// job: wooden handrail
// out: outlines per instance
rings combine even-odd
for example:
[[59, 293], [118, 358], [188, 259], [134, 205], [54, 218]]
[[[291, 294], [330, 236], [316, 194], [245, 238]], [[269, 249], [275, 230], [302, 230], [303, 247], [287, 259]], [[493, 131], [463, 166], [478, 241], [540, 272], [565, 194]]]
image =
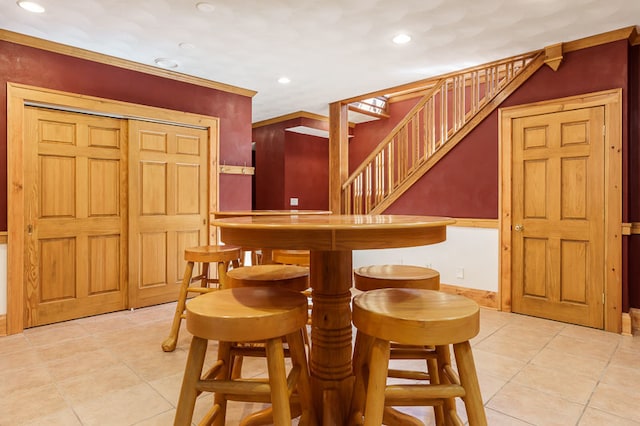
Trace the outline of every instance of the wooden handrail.
[[517, 79], [532, 61], [539, 68], [543, 51], [537, 51], [526, 55], [521, 55], [445, 76], [432, 86], [420, 100], [354, 171], [342, 186], [343, 201], [342, 208], [344, 213], [353, 214], [368, 214], [380, 211], [380, 206], [388, 204], [392, 193], [397, 189], [406, 187], [406, 181], [416, 181], [415, 173], [424, 173], [423, 165], [439, 151], [449, 151], [453, 146], [442, 149], [451, 141], [459, 142], [461, 133], [465, 135], [480, 122], [476, 116], [483, 110], [482, 116], [486, 116], [486, 107], [496, 108], [497, 104], [493, 102], [511, 82]]

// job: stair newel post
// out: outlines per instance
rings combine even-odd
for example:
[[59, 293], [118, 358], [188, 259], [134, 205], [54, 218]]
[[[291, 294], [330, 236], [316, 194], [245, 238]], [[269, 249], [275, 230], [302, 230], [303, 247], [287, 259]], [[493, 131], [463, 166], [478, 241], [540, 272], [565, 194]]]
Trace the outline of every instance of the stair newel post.
[[342, 185], [346, 182], [348, 175], [348, 104], [340, 102], [335, 102], [330, 104], [329, 113], [329, 123], [330, 127], [329, 138], [329, 209], [335, 214], [340, 214], [346, 206], [341, 206], [342, 192]]

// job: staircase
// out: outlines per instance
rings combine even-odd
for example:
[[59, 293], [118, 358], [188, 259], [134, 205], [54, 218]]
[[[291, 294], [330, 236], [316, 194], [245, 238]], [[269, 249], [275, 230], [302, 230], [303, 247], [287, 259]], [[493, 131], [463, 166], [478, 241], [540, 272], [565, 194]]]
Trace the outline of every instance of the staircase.
[[345, 182], [342, 187], [342, 214], [380, 214], [416, 182], [448, 152], [454, 147], [536, 71], [544, 64], [544, 51], [538, 51], [502, 60], [447, 75], [437, 81], [406, 116], [382, 141]]

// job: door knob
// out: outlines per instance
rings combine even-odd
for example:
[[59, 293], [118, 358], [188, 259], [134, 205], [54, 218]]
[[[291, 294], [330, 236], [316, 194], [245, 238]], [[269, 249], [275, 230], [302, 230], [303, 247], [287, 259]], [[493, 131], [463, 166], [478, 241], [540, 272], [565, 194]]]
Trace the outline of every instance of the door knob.
[[514, 230], [518, 232], [519, 232], [523, 231], [524, 227], [522, 224], [517, 224], [514, 226]]

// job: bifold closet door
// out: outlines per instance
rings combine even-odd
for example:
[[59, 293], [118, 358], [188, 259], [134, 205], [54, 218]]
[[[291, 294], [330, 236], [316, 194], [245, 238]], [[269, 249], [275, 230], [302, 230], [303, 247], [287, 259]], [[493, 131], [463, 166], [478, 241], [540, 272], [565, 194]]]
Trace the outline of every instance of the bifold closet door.
[[208, 130], [158, 123], [130, 120], [129, 126], [129, 307], [139, 307], [176, 300], [185, 265], [183, 254], [186, 247], [205, 245], [208, 241], [208, 145]]

